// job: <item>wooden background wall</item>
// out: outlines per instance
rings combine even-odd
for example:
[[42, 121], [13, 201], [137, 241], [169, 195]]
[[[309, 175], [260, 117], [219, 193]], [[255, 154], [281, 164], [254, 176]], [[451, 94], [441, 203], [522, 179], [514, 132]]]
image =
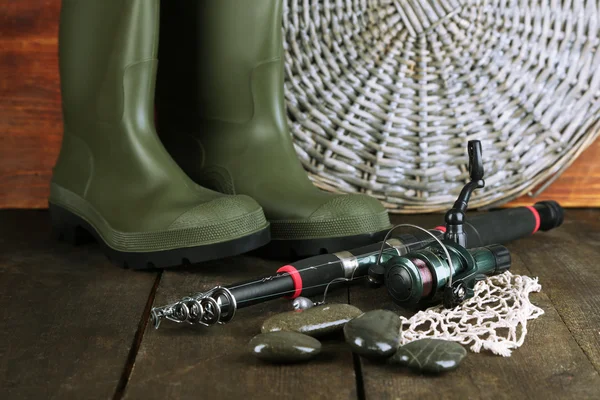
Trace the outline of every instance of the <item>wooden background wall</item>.
[[[0, 208], [47, 208], [47, 197], [51, 170], [58, 154], [62, 130], [57, 58], [57, 40], [60, 0], [0, 0]], [[584, 206], [600, 206], [600, 141], [597, 141], [555, 182], [537, 199], [556, 199], [565, 206], [579, 207]], [[521, 198], [510, 204], [532, 204], [531, 198]]]

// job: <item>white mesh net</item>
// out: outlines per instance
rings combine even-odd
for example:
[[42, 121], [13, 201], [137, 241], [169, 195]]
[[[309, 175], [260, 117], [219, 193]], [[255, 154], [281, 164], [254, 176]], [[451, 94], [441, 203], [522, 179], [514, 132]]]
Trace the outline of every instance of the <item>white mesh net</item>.
[[446, 309], [440, 305], [419, 312], [409, 319], [402, 317], [401, 338], [403, 344], [423, 338], [436, 338], [458, 342], [470, 346], [471, 350], [478, 353], [483, 349], [505, 357], [510, 356], [512, 351], [523, 344], [527, 331], [527, 321], [541, 316], [545, 312], [530, 302], [529, 297], [530, 292], [538, 292], [542, 289], [537, 279], [506, 272], [500, 275], [490, 277], [476, 284], [474, 297], [453, 309]]

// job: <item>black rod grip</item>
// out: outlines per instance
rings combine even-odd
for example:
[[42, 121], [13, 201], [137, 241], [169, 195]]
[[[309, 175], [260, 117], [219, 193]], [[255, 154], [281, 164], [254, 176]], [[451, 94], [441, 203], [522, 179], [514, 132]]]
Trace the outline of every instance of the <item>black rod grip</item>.
[[465, 221], [464, 229], [467, 234], [467, 247], [472, 248], [495, 244], [505, 243], [532, 235], [539, 230], [545, 231], [559, 226], [563, 223], [564, 212], [561, 206], [557, 203], [553, 201], [544, 201], [536, 203], [533, 207], [519, 207], [490, 212], [470, 217]]
[[295, 292], [294, 282], [290, 275], [286, 273], [282, 273], [277, 275], [253, 281], [240, 283], [230, 286], [229, 289], [236, 300], [238, 308], [243, 308], [252, 305], [279, 298], [284, 296], [291, 295]]

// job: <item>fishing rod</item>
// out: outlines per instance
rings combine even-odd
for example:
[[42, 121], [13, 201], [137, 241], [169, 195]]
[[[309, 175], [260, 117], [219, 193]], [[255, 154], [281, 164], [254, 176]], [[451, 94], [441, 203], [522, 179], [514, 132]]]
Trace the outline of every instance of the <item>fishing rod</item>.
[[442, 301], [445, 307], [451, 308], [472, 296], [475, 283], [487, 276], [499, 274], [509, 269], [511, 262], [509, 250], [496, 243], [505, 243], [562, 225], [564, 213], [560, 205], [553, 201], [542, 201], [531, 206], [500, 210], [465, 218], [468, 202], [473, 191], [484, 186], [480, 141], [470, 141], [468, 145], [470, 182], [465, 185], [453, 206], [445, 215], [445, 224], [427, 230], [413, 225], [403, 224], [396, 227], [411, 227], [417, 232], [392, 235], [395, 228], [390, 230], [383, 241], [351, 250], [315, 256], [283, 266], [273, 275], [225, 286], [220, 286], [182, 299], [172, 304], [152, 309], [151, 316], [156, 329], [164, 319], [179, 323], [184, 322], [208, 326], [230, 322], [238, 309], [283, 297], [290, 299], [323, 294], [347, 283], [366, 278], [372, 287], [385, 286], [395, 303], [406, 306]]

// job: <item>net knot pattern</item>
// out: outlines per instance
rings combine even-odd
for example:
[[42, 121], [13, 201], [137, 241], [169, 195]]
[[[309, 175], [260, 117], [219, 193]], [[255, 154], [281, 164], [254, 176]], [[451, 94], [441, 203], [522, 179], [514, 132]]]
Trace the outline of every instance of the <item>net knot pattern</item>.
[[541, 286], [537, 280], [526, 276], [514, 275], [508, 272], [490, 277], [476, 284], [474, 297], [466, 301], [453, 309], [446, 309], [440, 305], [419, 312], [410, 318], [400, 317], [402, 321], [401, 334], [401, 344], [425, 338], [433, 338], [459, 342], [477, 353], [485, 349], [497, 355], [509, 357], [513, 350], [523, 345], [527, 332], [527, 322], [545, 314], [542, 309], [532, 304], [529, 299], [530, 292], [540, 292]]

